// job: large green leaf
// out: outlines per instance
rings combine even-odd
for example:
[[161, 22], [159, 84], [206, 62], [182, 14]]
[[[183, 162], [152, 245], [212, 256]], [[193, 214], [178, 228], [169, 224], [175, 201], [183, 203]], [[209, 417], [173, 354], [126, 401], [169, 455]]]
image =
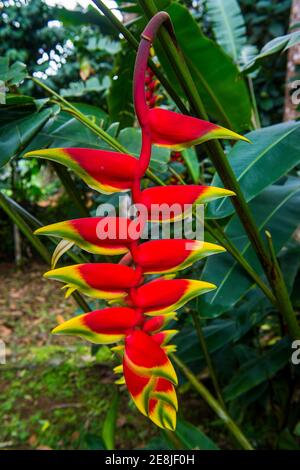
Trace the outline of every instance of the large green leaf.
[[2, 125], [0, 128], [0, 168], [6, 164], [9, 160], [25, 147], [28, 143], [38, 132], [45, 124], [56, 111], [57, 113], [57, 106], [45, 109], [44, 109], [39, 112], [35, 112], [15, 121], [12, 121], [7, 124]]
[[[285, 185], [275, 185], [268, 188], [250, 204], [253, 213], [263, 239], [265, 230], [269, 230], [273, 236], [274, 247], [277, 253], [282, 248], [292, 235], [299, 224], [300, 216], [300, 181], [295, 178], [290, 178]], [[214, 317], [231, 308], [254, 284], [230, 254], [226, 253], [207, 259], [202, 275], [203, 280], [217, 284], [217, 288], [212, 293], [203, 295], [199, 299], [199, 314], [204, 317]], [[253, 267], [258, 274], [262, 274], [262, 269], [239, 220], [236, 214], [231, 220], [226, 228], [226, 233], [241, 253]]]
[[206, 435], [201, 429], [184, 420], [180, 418], [178, 418], [176, 429], [174, 433], [180, 440], [186, 449], [191, 450], [219, 450], [218, 446], [209, 438]]
[[207, 11], [209, 19], [212, 24], [214, 34], [217, 41], [230, 56], [237, 62], [240, 56], [241, 51], [246, 42], [246, 29], [244, 19], [237, 0], [228, 0], [225, 2], [222, 0], [206, 0]]
[[[209, 325], [202, 328], [203, 332], [209, 352], [212, 355], [221, 349], [235, 342], [248, 333], [251, 328], [261, 322], [269, 310], [265, 308], [267, 303], [263, 295], [256, 291], [253, 291], [252, 295], [248, 294], [248, 299], [243, 305], [235, 309], [234, 312], [229, 312], [230, 317], [227, 319], [222, 319], [218, 318], [210, 321]], [[179, 356], [196, 374], [206, 366], [206, 362], [199, 344], [199, 340], [194, 327], [191, 325], [180, 329], [180, 333], [175, 338], [175, 343], [177, 347]]]
[[188, 169], [193, 181], [193, 183], [197, 184], [199, 183], [200, 173], [200, 168], [198, 159], [197, 154], [195, 150], [195, 148], [191, 147], [181, 152], [182, 154], [183, 159]]
[[277, 343], [269, 350], [259, 358], [252, 359], [246, 362], [234, 376], [229, 384], [224, 388], [224, 397], [227, 402], [236, 398], [262, 383], [269, 380], [281, 369], [286, 365], [290, 358], [291, 352], [291, 343], [290, 339], [286, 338]]
[[4, 81], [7, 86], [17, 85], [24, 80], [27, 75], [27, 69], [25, 64], [21, 62], [16, 62], [10, 65], [8, 57], [0, 57], [0, 81]]
[[16, 121], [24, 117], [34, 113], [38, 110], [34, 99], [28, 96], [22, 95], [17, 95], [8, 93], [5, 97], [5, 104], [1, 104], [0, 109], [0, 128], [5, 125], [13, 121]]
[[[246, 85], [237, 68], [230, 57], [213, 41], [207, 38], [202, 32], [199, 26], [185, 6], [172, 2], [166, 9], [172, 18], [177, 39], [186, 59], [196, 85], [205, 106], [209, 114], [221, 124], [225, 126], [234, 128], [238, 133], [250, 128], [251, 110], [250, 101]], [[173, 84], [182, 95], [182, 92], [177, 79], [168, 61], [166, 54], [158, 46], [157, 50], [164, 69]]]
[[134, 112], [132, 94], [132, 81], [135, 58], [135, 51], [129, 48], [127, 44], [124, 43], [120, 52], [116, 57], [114, 67], [112, 74], [111, 86], [109, 91], [108, 100], [109, 113], [112, 120], [120, 122], [121, 127], [127, 127], [133, 125], [134, 119]]
[[[228, 156], [230, 163], [247, 201], [251, 201], [256, 196], [265, 188], [278, 180], [300, 162], [300, 150], [299, 146], [300, 132], [300, 122], [288, 122], [256, 130], [247, 135], [253, 144], [238, 142], [229, 153]], [[206, 216], [220, 218], [225, 217], [235, 212], [229, 197], [210, 203]], [[219, 176], [216, 175], [213, 180], [212, 185], [217, 186], [223, 186]]]

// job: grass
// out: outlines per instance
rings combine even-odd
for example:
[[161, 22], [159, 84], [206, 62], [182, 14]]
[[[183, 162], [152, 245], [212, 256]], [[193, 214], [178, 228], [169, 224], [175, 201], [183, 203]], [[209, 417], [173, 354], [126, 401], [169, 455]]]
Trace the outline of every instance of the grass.
[[[55, 337], [50, 334], [51, 329], [60, 321], [73, 315], [75, 307], [72, 300], [65, 300], [57, 284], [42, 279], [43, 266], [35, 266], [25, 272], [17, 271], [12, 267], [2, 265], [0, 273], [0, 336], [6, 342], [7, 361], [6, 365], [1, 365], [0, 394], [0, 448], [25, 449], [85, 449], [97, 446], [97, 440], [101, 435], [102, 425], [114, 391], [112, 367], [114, 363], [110, 351], [107, 347], [101, 348], [94, 357], [88, 344], [82, 341], [67, 337]], [[151, 436], [157, 434], [157, 430], [134, 407], [128, 399], [127, 392], [123, 386], [121, 390], [121, 401], [117, 424], [116, 449], [142, 447]]]

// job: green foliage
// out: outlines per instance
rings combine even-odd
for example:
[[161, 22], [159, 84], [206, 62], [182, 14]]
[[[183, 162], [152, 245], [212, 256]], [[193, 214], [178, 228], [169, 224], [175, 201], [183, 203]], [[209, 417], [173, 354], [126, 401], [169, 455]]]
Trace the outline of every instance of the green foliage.
[[[255, 46], [260, 50], [266, 44], [275, 38], [284, 35], [288, 32], [291, 0], [282, 0], [279, 2], [275, 0], [263, 0], [256, 2], [249, 0], [239, 0], [240, 5], [245, 19], [249, 41], [250, 44]], [[286, 68], [286, 54], [276, 54], [266, 58], [261, 65], [262, 67], [254, 81], [255, 94], [262, 124], [264, 126], [281, 122], [284, 100]]]
[[176, 429], [175, 434], [179, 439], [182, 444], [183, 444], [185, 449], [192, 450], [218, 450], [218, 446], [209, 438], [205, 434], [204, 432], [195, 426], [187, 422], [182, 419], [179, 419], [177, 425]]
[[6, 125], [1, 126], [0, 135], [1, 142], [0, 147], [0, 152], [1, 156], [0, 163], [0, 168], [4, 165], [21, 150], [25, 148], [26, 146], [46, 123], [57, 111], [57, 107], [53, 106], [33, 113], [23, 118], [11, 122]]
[[[226, 127], [231, 127], [240, 132], [249, 128], [251, 113], [250, 101], [247, 89], [245, 83], [241, 78], [237, 67], [228, 56], [214, 42], [204, 35], [199, 26], [185, 7], [172, 1], [166, 10], [170, 15], [176, 31], [176, 37], [186, 59], [199, 92], [205, 106], [209, 111], [210, 116]], [[173, 84], [180, 92], [180, 87], [177, 83], [177, 81], [167, 59], [161, 50], [158, 49], [160, 59], [167, 74]]]
[[20, 62], [16, 62], [10, 65], [8, 57], [0, 57], [0, 81], [5, 82], [3, 83], [7, 86], [19, 85], [18, 84], [23, 81], [27, 74], [26, 65]]
[[132, 125], [134, 121], [134, 112], [132, 98], [132, 81], [135, 53], [128, 47], [127, 43], [123, 43], [122, 48], [116, 58], [112, 72], [112, 79], [108, 97], [108, 103], [109, 113], [112, 120], [120, 122], [121, 128]]
[[289, 340], [285, 339], [278, 342], [263, 355], [250, 360], [246, 361], [229, 383], [224, 390], [224, 396], [227, 401], [233, 400], [264, 382], [268, 381], [280, 370], [288, 363], [290, 356], [290, 345]]
[[[251, 145], [241, 142], [237, 143], [234, 147], [228, 154], [228, 158], [245, 196], [246, 200], [250, 201], [267, 187], [277, 181], [283, 176], [294, 168], [298, 166], [300, 162], [300, 157], [298, 145], [300, 134], [300, 123], [296, 122], [289, 122], [263, 128], [252, 132], [247, 135], [251, 142]], [[232, 204], [230, 201], [223, 199], [223, 201], [210, 204], [207, 216], [221, 218], [226, 217], [234, 212]], [[215, 176], [211, 184], [217, 186], [222, 186], [219, 176]]]
[[226, 2], [222, 0], [206, 0], [208, 19], [211, 23], [216, 40], [231, 57], [237, 62], [240, 56], [243, 47], [246, 43], [246, 29], [244, 20], [237, 0], [230, 0]]
[[[61, 220], [73, 218], [77, 210], [66, 196], [53, 208], [39, 208], [38, 204], [58, 195], [63, 188], [46, 164], [21, 159], [25, 151], [49, 147], [79, 147], [112, 149], [106, 142], [26, 79], [27, 72], [40, 75], [75, 107], [135, 156], [140, 155], [141, 131], [136, 128], [132, 100], [132, 77], [135, 53], [118, 35], [106, 17], [92, 9], [69, 11], [63, 8], [52, 8], [43, 2], [33, 0], [25, 2], [4, 2], [6, 9], [0, 8], [0, 79], [8, 90], [0, 96], [6, 102], [0, 106], [0, 189], [18, 201], [29, 205], [34, 215], [42, 215], [43, 224], [52, 221], [51, 209], [56, 212]], [[294, 307], [299, 308], [300, 255], [298, 230], [300, 213], [299, 154], [299, 122], [281, 123], [285, 70], [285, 50], [299, 42], [299, 32], [287, 34], [289, 1], [276, 2], [272, 0], [254, 2], [246, 0], [183, 2], [157, 0], [157, 4], [171, 15], [179, 43], [198, 90], [211, 119], [238, 132], [246, 132], [252, 143], [238, 142], [233, 147], [225, 146], [229, 162], [244, 194], [263, 239], [267, 230], [271, 232], [274, 245]], [[294, 387], [299, 379], [299, 370], [290, 366], [290, 341], [275, 308], [255, 285], [253, 280], [228, 252], [203, 261], [187, 271], [185, 276], [215, 283], [219, 287], [179, 312], [179, 332], [174, 341], [178, 348], [178, 357], [206, 382], [206, 361], [190, 316], [191, 308], [199, 316], [208, 351], [214, 363], [223, 393], [233, 417], [237, 419], [258, 447], [294, 449], [299, 447], [299, 405]], [[33, 383], [27, 369], [22, 371], [24, 383], [7, 371], [3, 379], [11, 385], [8, 399], [5, 389], [0, 414], [5, 426], [0, 437], [4, 441], [11, 436], [21, 447], [27, 442], [33, 429], [37, 429], [38, 442], [56, 448], [110, 449], [144, 445], [150, 449], [175, 449], [174, 441], [166, 434], [159, 434], [146, 445], [152, 434], [141, 419], [135, 428], [136, 417], [127, 406], [127, 398], [109, 395], [106, 386], [107, 376], [100, 385], [95, 363], [112, 361], [108, 348], [100, 348], [89, 361], [87, 370], [76, 366], [76, 360], [86, 356], [87, 351], [76, 351], [55, 345], [29, 349], [37, 369], [38, 380]], [[180, 418], [175, 437], [185, 449], [215, 450], [221, 447], [232, 447], [210, 416], [203, 418], [200, 400], [193, 395], [182, 376], [179, 389], [187, 410], [193, 410], [192, 424]], [[265, 280], [261, 266], [229, 198], [209, 204], [205, 214], [212, 224], [217, 221], [229, 239], [259, 276]], [[220, 177], [206, 165], [206, 148], [182, 151], [183, 162], [175, 169], [189, 182], [222, 186]], [[51, 414], [45, 409], [35, 411], [29, 420], [25, 415], [27, 404], [18, 406], [24, 392], [35, 400], [45, 395], [46, 403], [82, 400], [83, 410], [57, 409]], [[150, 169], [165, 182], [169, 176], [170, 149], [154, 147]], [[186, 103], [186, 99], [164, 50], [155, 42], [155, 49], [162, 71]], [[141, 7], [135, 2], [129, 5], [117, 0], [120, 11], [139, 14], [128, 25], [137, 39], [145, 23]], [[109, 199], [100, 195], [94, 196], [76, 179], [74, 188], [82, 191], [91, 214], [95, 214], [96, 204]], [[253, 83], [263, 128], [253, 130], [253, 104], [249, 97], [249, 84]], [[11, 226], [1, 214], [0, 230], [2, 247], [11, 251]], [[51, 316], [52, 305], [46, 299], [42, 317]], [[163, 90], [163, 106], [173, 109], [174, 105]], [[60, 365], [53, 371], [43, 367], [48, 362]], [[126, 410], [125, 436], [123, 440], [123, 402]], [[19, 319], [15, 330], [23, 329], [23, 319]], [[32, 229], [35, 225], [30, 215], [26, 220]], [[79, 434], [72, 438], [75, 426], [79, 426]], [[207, 241], [216, 242], [214, 238], [206, 232]], [[50, 22], [58, 19], [62, 22], [59, 26]], [[18, 213], [16, 202], [9, 201]]]
[[116, 390], [110, 406], [103, 424], [102, 433], [102, 438], [105, 444], [106, 450], [111, 450], [115, 449], [115, 444], [116, 424], [118, 413], [119, 399], [119, 395], [117, 390]]
[[242, 70], [247, 72], [251, 71], [259, 66], [260, 62], [265, 58], [276, 53], [280, 52], [284, 52], [295, 45], [299, 44], [300, 40], [300, 31], [296, 31], [289, 34], [282, 36], [276, 38], [265, 44], [259, 53], [255, 56], [247, 63], [245, 65]]
[[[249, 204], [263, 238], [266, 230], [271, 232], [276, 252], [280, 251], [289, 240], [299, 225], [300, 193], [299, 178], [291, 178], [283, 184], [270, 186], [266, 189]], [[208, 279], [218, 286], [212, 293], [201, 296], [199, 303], [199, 311], [202, 317], [217, 316], [233, 307], [237, 301], [241, 299], [251, 287], [253, 283], [233, 258], [226, 253], [219, 255], [214, 260], [208, 259], [202, 274], [203, 279]], [[226, 227], [225, 231], [229, 238], [234, 241], [237, 248], [260, 275], [262, 270], [246, 235], [237, 216], [234, 215]]]

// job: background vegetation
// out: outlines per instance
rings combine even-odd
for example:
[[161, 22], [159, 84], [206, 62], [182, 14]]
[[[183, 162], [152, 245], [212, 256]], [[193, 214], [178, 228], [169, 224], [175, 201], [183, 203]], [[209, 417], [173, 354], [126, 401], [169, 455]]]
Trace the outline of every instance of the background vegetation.
[[[50, 241], [43, 241], [43, 248], [37, 251], [31, 240], [13, 223], [5, 204], [19, 215], [31, 229], [56, 221], [95, 213], [97, 206], [108, 198], [91, 191], [81, 182], [60, 167], [21, 157], [30, 149], [73, 146], [107, 148], [107, 144], [64, 109], [64, 104], [40, 85], [39, 80], [69, 102], [134, 154], [139, 154], [140, 136], [134, 121], [131, 88], [135, 53], [107, 19], [91, 7], [72, 11], [48, 5], [40, 0], [0, 1], [0, 79], [6, 88], [6, 101], [0, 107], [0, 188], [3, 199], [0, 209], [0, 336], [7, 344], [7, 366], [0, 366], [0, 448], [101, 448], [113, 445], [117, 448], [172, 448], [174, 443], [139, 414], [131, 404], [124, 389], [117, 395], [110, 383], [115, 379], [110, 372], [113, 361], [109, 348], [92, 349], [83, 342], [51, 337], [49, 332], [56, 322], [68, 318], [74, 311], [74, 301], [64, 299], [56, 285], [42, 279], [48, 254], [56, 246]], [[243, 133], [251, 132], [252, 148], [239, 144], [225, 149], [261, 230], [270, 229], [294, 308], [299, 309], [299, 278], [300, 256], [298, 227], [300, 202], [299, 167], [299, 122], [282, 123], [286, 69], [285, 39], [274, 51], [270, 45], [264, 58], [256, 57], [267, 42], [289, 33], [290, 1], [260, 0], [229, 0], [226, 12], [231, 11], [229, 29], [233, 40], [228, 42], [229, 32], [218, 10], [218, 2], [208, 0], [176, 2], [156, 0], [157, 7], [170, 10], [181, 48], [194, 62], [193, 76], [212, 120]], [[189, 276], [198, 279], [201, 275], [220, 286], [216, 292], [188, 305], [184, 312], [199, 315], [204, 336], [220, 382], [227, 409], [256, 448], [299, 449], [300, 439], [299, 369], [290, 364], [291, 351], [287, 328], [275, 308], [229, 255], [219, 255], [189, 271]], [[179, 391], [181, 407], [177, 436], [186, 448], [235, 448], [236, 444], [222, 424], [181, 375]], [[155, 150], [150, 169], [165, 182], [199, 182], [221, 184], [203, 147], [184, 152], [180, 161], [175, 160], [168, 150]], [[213, 392], [213, 388], [191, 315], [180, 315], [177, 343], [179, 356]], [[230, 203], [210, 205], [207, 218], [219, 224], [256, 271], [263, 275]], [[146, 20], [139, 4], [133, 1], [128, 5], [118, 0], [116, 4], [132, 34], [137, 38]], [[163, 50], [157, 45], [158, 61], [171, 83], [177, 83]], [[174, 110], [174, 103], [161, 85], [158, 90], [164, 106]], [[202, 89], [203, 77], [207, 79], [221, 106], [215, 105], [209, 93]], [[207, 62], [199, 53], [197, 46], [211, 39]], [[116, 425], [115, 443], [111, 443], [107, 425], [108, 419]], [[200, 29], [186, 38], [184, 24], [192, 31], [198, 25]], [[216, 64], [221, 59], [225, 74], [216, 73]], [[106, 417], [112, 402], [115, 416]], [[76, 257], [80, 253], [75, 249], [70, 253]], [[239, 157], [246, 155], [241, 167]]]

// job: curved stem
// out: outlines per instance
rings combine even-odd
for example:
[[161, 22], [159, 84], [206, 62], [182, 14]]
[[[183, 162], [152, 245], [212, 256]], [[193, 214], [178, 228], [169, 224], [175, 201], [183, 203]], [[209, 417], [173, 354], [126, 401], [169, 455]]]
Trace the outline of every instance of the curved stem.
[[[139, 46], [139, 43], [126, 26], [116, 17], [109, 7], [108, 7], [100, 0], [92, 0], [92, 2], [95, 6], [97, 11], [97, 8], [103, 13], [110, 22], [124, 37], [132, 47], [133, 49], [137, 50]], [[149, 57], [148, 60], [148, 65], [151, 69], [166, 91], [174, 102], [183, 113], [188, 113], [188, 110], [176, 91], [161, 71]]]
[[148, 113], [149, 109], [146, 101], [145, 84], [145, 78], [148, 62], [149, 55], [152, 43], [160, 26], [165, 22], [168, 24], [169, 28], [172, 28], [169, 15], [165, 12], [159, 12], [151, 18], [141, 35], [141, 40], [138, 49], [135, 62], [133, 78], [133, 98], [136, 116], [142, 129], [148, 125]]
[[142, 146], [139, 159], [139, 167], [140, 177], [144, 175], [148, 168], [150, 162], [152, 149], [151, 135], [147, 127], [143, 127], [142, 130]]
[[34, 77], [29, 76], [28, 78], [46, 91], [51, 95], [55, 97], [58, 101], [65, 106], [61, 108], [81, 121], [84, 125], [94, 132], [98, 134], [101, 138], [113, 148], [122, 153], [126, 153], [126, 150], [121, 144], [108, 134], [100, 127], [88, 118], [74, 106], [64, 98], [57, 93], [43, 82]]

